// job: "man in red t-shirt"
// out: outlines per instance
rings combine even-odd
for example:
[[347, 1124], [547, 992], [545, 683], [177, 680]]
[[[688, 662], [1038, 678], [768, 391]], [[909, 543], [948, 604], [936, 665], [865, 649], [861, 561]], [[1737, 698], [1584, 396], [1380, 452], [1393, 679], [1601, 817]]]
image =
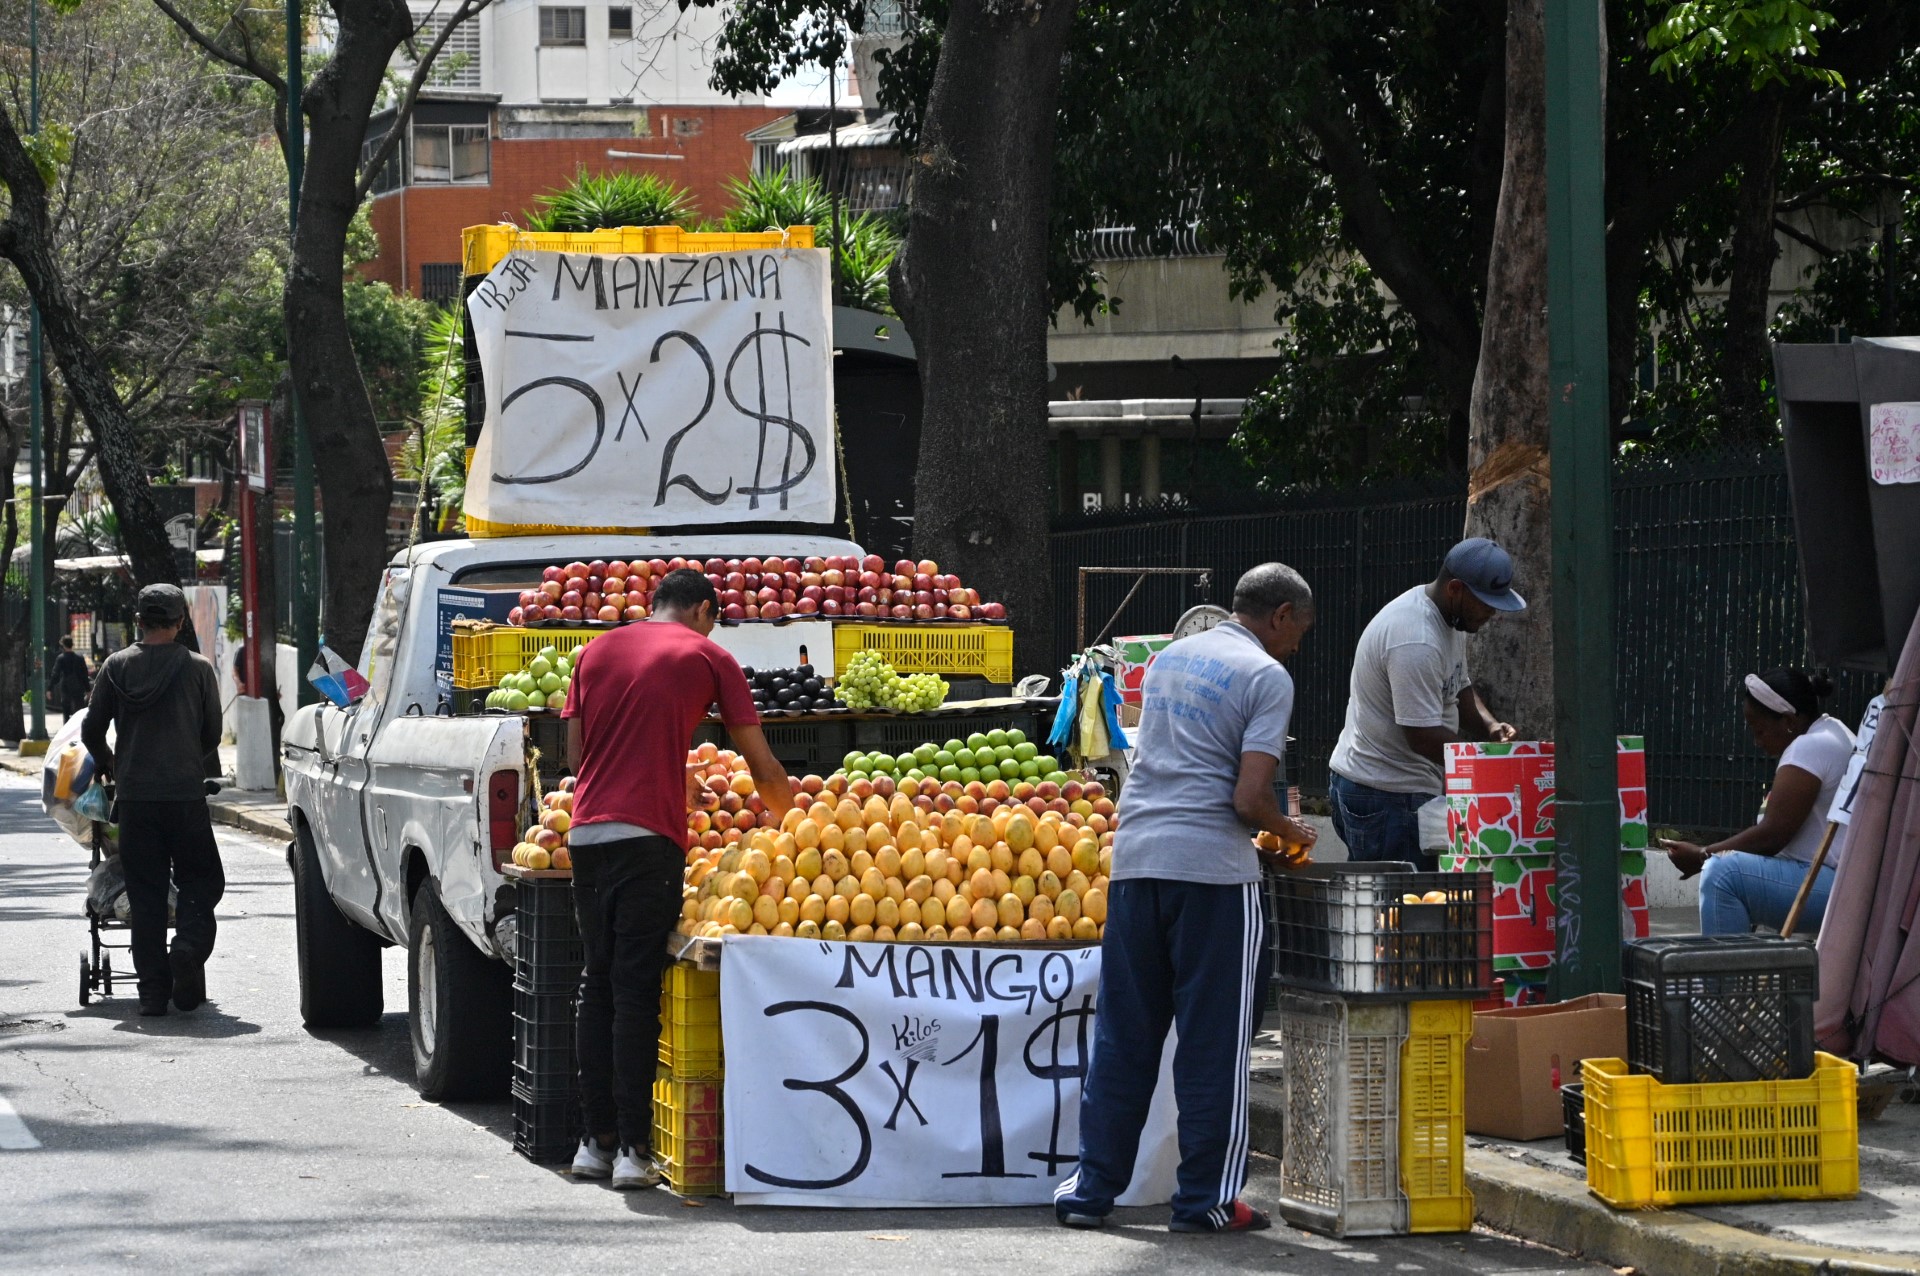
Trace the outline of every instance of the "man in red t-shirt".
[[680, 917], [687, 831], [687, 756], [695, 729], [715, 703], [735, 747], [748, 761], [760, 798], [777, 819], [792, 806], [788, 776], [765, 742], [746, 679], [734, 657], [707, 637], [714, 628], [718, 597], [706, 576], [684, 568], [665, 575], [654, 593], [651, 621], [606, 633], [581, 649], [564, 711], [576, 780], [570, 844], [576, 912], [585, 954], [576, 1025], [576, 1050], [586, 1134], [571, 1167], [575, 1177], [610, 1178], [615, 1189], [651, 1187], [661, 1180], [649, 1154], [662, 980], [667, 942]]

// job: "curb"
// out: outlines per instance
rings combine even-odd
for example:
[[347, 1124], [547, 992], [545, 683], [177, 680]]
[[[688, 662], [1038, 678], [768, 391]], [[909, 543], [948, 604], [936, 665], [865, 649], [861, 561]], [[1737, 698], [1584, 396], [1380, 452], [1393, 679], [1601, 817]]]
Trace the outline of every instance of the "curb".
[[[208, 802], [210, 818], [215, 822], [268, 839], [287, 841], [292, 839], [292, 830], [284, 815], [270, 809], [211, 798]], [[10, 751], [0, 752], [0, 769], [37, 779], [42, 771], [42, 760], [36, 756], [24, 756]]]
[[[1582, 1180], [1553, 1170], [1532, 1166], [1490, 1149], [1467, 1147], [1464, 1176], [1475, 1199], [1477, 1221], [1491, 1229], [1603, 1263], [1656, 1276], [1874, 1276], [1920, 1272], [1920, 1263], [1901, 1255], [1834, 1249], [1717, 1223], [1684, 1209], [1618, 1212], [1591, 1195]], [[1251, 1148], [1277, 1158], [1282, 1155], [1286, 1097], [1276, 1074], [1256, 1074], [1249, 1088]]]

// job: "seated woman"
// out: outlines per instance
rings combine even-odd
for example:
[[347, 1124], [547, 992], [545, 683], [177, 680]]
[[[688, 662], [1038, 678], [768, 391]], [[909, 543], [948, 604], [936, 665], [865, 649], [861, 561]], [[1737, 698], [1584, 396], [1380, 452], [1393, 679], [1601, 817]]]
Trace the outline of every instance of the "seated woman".
[[[1683, 878], [1701, 872], [1700, 911], [1702, 934], [1745, 934], [1757, 923], [1779, 932], [1826, 832], [1828, 812], [1853, 750], [1854, 735], [1842, 722], [1820, 712], [1819, 701], [1833, 692], [1830, 680], [1798, 669], [1779, 669], [1745, 678], [1742, 700], [1746, 724], [1757, 746], [1780, 760], [1758, 823], [1707, 847], [1680, 841], [1661, 841]], [[1818, 933], [1837, 861], [1830, 853], [1812, 885], [1796, 928]]]

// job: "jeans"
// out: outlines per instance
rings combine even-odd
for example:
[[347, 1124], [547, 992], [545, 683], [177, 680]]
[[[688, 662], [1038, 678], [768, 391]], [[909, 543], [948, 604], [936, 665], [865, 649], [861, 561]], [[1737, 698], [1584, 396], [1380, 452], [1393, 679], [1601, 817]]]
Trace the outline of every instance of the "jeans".
[[650, 836], [572, 848], [574, 905], [585, 957], [577, 1004], [576, 1049], [580, 1097], [588, 1134], [596, 1137], [618, 1130], [619, 1142], [642, 1154], [649, 1148], [652, 1125], [652, 1089], [658, 1060], [659, 1016], [667, 940], [680, 918], [685, 854], [677, 844], [664, 837]]
[[174, 952], [189, 951], [204, 964], [214, 950], [217, 928], [214, 909], [224, 893], [224, 874], [205, 799], [182, 801], [118, 801], [119, 853], [126, 880], [130, 911], [131, 947], [141, 1002], [165, 1002], [172, 994], [173, 980], [167, 942], [169, 877], [176, 890]]
[[1263, 1014], [1270, 970], [1259, 884], [1219, 885], [1160, 879], [1125, 879], [1111, 884], [1091, 1064], [1081, 1100], [1080, 1168], [1055, 1191], [1056, 1211], [1105, 1217], [1131, 1180], [1169, 1029], [1178, 1028], [1172, 1069], [1181, 1159], [1172, 1210], [1175, 1219], [1222, 1227], [1244, 1183], [1249, 1139], [1247, 1083], [1252, 1038]]
[[[1778, 934], [1810, 865], [1801, 862], [1735, 851], [1708, 856], [1700, 876], [1700, 917], [1702, 934], [1747, 934], [1756, 923]], [[1818, 934], [1835, 875], [1834, 866], [1827, 864], [1817, 874], [1795, 929], [1799, 933]]]
[[1350, 861], [1405, 861], [1424, 871], [1435, 871], [1438, 858], [1420, 849], [1417, 811], [1437, 795], [1393, 792], [1374, 789], [1333, 772], [1329, 786], [1331, 819], [1336, 833], [1347, 846]]

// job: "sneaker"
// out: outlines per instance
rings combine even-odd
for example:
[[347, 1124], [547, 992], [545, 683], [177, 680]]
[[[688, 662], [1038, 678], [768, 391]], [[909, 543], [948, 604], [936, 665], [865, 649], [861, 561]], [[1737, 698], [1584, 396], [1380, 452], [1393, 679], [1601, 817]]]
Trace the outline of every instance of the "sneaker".
[[614, 1163], [614, 1152], [601, 1148], [594, 1138], [588, 1137], [583, 1139], [571, 1163], [570, 1172], [575, 1179], [606, 1179], [612, 1174]]
[[1169, 1231], [1188, 1233], [1216, 1233], [1266, 1230], [1272, 1226], [1268, 1215], [1247, 1205], [1244, 1201], [1237, 1200], [1229, 1206], [1217, 1208], [1201, 1220], [1173, 1219], [1169, 1224]]
[[173, 982], [172, 1000], [175, 1007], [182, 1011], [190, 1011], [198, 1007], [205, 999], [204, 961], [193, 950], [175, 946], [170, 955], [170, 965]]
[[1108, 1222], [1108, 1216], [1076, 1212], [1056, 1207], [1056, 1217], [1060, 1225], [1071, 1229], [1092, 1230], [1105, 1227]]
[[141, 999], [139, 1013], [142, 1016], [165, 1016], [168, 1012], [168, 1005], [164, 998], [157, 1000]]
[[662, 1175], [650, 1156], [644, 1153], [637, 1153], [631, 1146], [623, 1146], [614, 1161], [611, 1176], [611, 1186], [617, 1190], [634, 1190], [656, 1187], [662, 1180]]

